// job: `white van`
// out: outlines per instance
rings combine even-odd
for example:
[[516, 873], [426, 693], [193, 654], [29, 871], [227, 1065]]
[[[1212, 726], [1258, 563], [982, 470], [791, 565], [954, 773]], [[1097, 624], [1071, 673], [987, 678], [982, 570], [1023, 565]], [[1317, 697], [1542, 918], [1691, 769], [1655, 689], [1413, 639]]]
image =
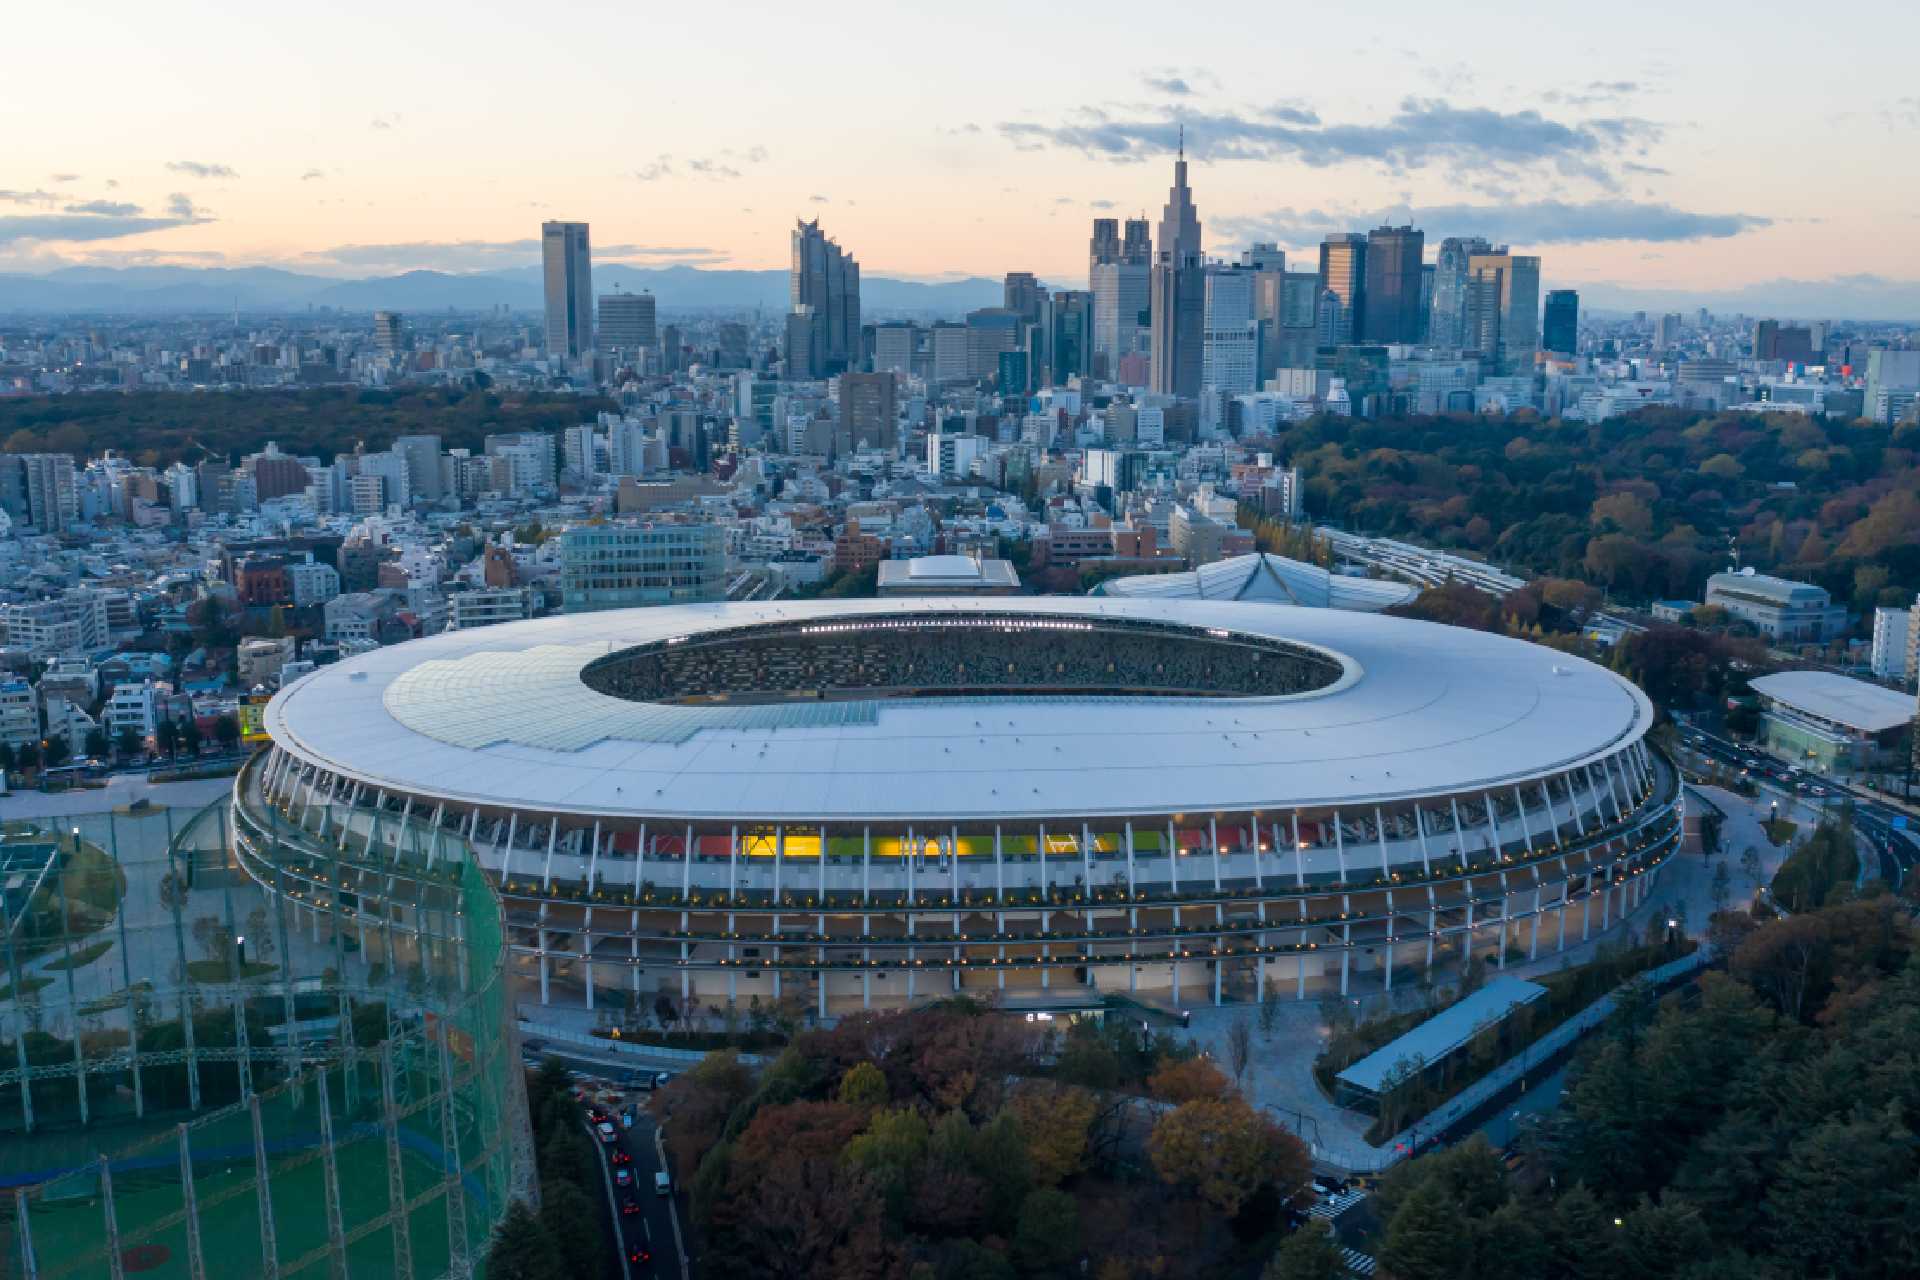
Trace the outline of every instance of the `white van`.
[[671, 1195], [671, 1184], [669, 1174], [663, 1170], [655, 1173], [654, 1184], [657, 1196], [665, 1197]]

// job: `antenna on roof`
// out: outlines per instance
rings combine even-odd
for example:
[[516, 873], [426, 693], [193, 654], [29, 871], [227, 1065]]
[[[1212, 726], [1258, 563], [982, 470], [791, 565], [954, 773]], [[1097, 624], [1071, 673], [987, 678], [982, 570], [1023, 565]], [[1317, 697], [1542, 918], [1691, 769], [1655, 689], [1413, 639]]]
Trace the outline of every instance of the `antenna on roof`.
[[1730, 561], [1729, 571], [1735, 573], [1740, 572], [1740, 558], [1736, 534], [1730, 531], [1727, 538]]
[[1179, 131], [1178, 158], [1184, 160], [1184, 123], [1179, 124]]

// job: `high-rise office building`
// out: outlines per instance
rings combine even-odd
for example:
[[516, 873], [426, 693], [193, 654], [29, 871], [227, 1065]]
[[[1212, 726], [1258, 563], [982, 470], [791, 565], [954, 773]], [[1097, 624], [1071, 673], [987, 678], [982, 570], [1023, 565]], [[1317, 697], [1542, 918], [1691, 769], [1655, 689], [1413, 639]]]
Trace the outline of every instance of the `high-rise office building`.
[[1112, 218], [1097, 218], [1092, 221], [1092, 232], [1089, 243], [1089, 284], [1091, 289], [1095, 269], [1100, 265], [1118, 261], [1121, 253], [1121, 243], [1118, 219]]
[[403, 316], [397, 312], [377, 310], [374, 314], [374, 337], [376, 345], [382, 353], [390, 355], [405, 350], [405, 329]]
[[1097, 370], [1107, 376], [1116, 376], [1120, 359], [1141, 350], [1142, 335], [1148, 330], [1145, 320], [1150, 311], [1150, 264], [1121, 261], [1100, 263], [1092, 268], [1093, 322], [1093, 344]]
[[802, 381], [820, 378], [823, 373], [824, 320], [810, 304], [799, 304], [786, 316], [785, 353], [786, 376], [789, 380]]
[[1514, 255], [1503, 245], [1489, 253], [1474, 253], [1469, 260], [1469, 288], [1464, 344], [1494, 362], [1502, 374], [1531, 372], [1535, 353], [1539, 350], [1540, 299], [1539, 290], [1540, 260], [1537, 256]]
[[724, 322], [718, 326], [716, 337], [715, 364], [720, 369], [746, 369], [750, 364], [748, 329], [745, 325], [737, 322]]
[[1221, 426], [1215, 411], [1220, 398], [1253, 392], [1258, 384], [1258, 328], [1255, 316], [1256, 281], [1260, 273], [1241, 267], [1213, 266], [1206, 269], [1204, 279], [1203, 364], [1201, 382], [1206, 401], [1202, 417], [1208, 426]]
[[1150, 389], [1157, 393], [1193, 398], [1200, 390], [1204, 349], [1205, 272], [1202, 260], [1202, 229], [1187, 181], [1187, 169], [1182, 138], [1168, 200], [1163, 210], [1150, 283]]
[[550, 357], [577, 358], [592, 351], [593, 304], [588, 223], [548, 221], [542, 227], [546, 351]]
[[0, 455], [0, 507], [17, 525], [27, 525], [42, 533], [61, 533], [79, 517], [79, 492], [72, 455], [63, 453]]
[[1548, 292], [1545, 301], [1542, 341], [1543, 348], [1550, 352], [1569, 356], [1577, 353], [1579, 295], [1574, 290], [1562, 289]]
[[1153, 254], [1150, 223], [1145, 217], [1135, 219], [1127, 219], [1124, 224], [1124, 233], [1120, 257], [1120, 261], [1138, 265], [1151, 266]]
[[879, 373], [894, 373], [906, 378], [913, 373], [914, 359], [918, 346], [918, 330], [910, 322], [876, 325], [874, 345], [874, 372]]
[[813, 308], [815, 330], [815, 356], [817, 365], [808, 376], [827, 376], [851, 368], [859, 360], [861, 325], [859, 266], [857, 260], [822, 232], [818, 220], [797, 223], [791, 236], [790, 307], [797, 312], [803, 305]]
[[[1678, 344], [1683, 324], [1680, 313], [1665, 313], [1655, 319], [1653, 342], [1655, 351], [1662, 352], [1670, 350]], [[1547, 305], [1551, 308], [1552, 297], [1550, 293]], [[1550, 342], [1545, 345], [1550, 350], [1554, 349]]]
[[1410, 225], [1401, 227], [1383, 226], [1368, 232], [1365, 259], [1364, 311], [1359, 317], [1358, 333], [1363, 342], [1409, 344], [1419, 342], [1422, 329], [1420, 310], [1421, 272], [1424, 256], [1424, 233]]
[[1032, 272], [1008, 272], [1005, 277], [1003, 288], [1004, 307], [1019, 314], [1024, 324], [1034, 324], [1039, 322], [1044, 301], [1048, 293]]
[[1477, 237], [1448, 237], [1441, 242], [1436, 261], [1428, 328], [1427, 341], [1437, 347], [1455, 349], [1471, 345], [1466, 336], [1464, 326], [1469, 288], [1471, 257], [1477, 253], [1491, 253], [1492, 243]]
[[604, 352], [629, 354], [652, 349], [658, 341], [655, 299], [651, 292], [637, 293], [620, 292], [601, 296], [598, 301], [598, 346]]
[[839, 376], [839, 447], [849, 452], [864, 446], [887, 450], [893, 449], [897, 443], [896, 375], [890, 372], [876, 373], [845, 373]]
[[1090, 377], [1093, 369], [1093, 336], [1095, 301], [1092, 292], [1063, 290], [1043, 298], [1041, 306], [1041, 322], [1035, 327], [1037, 358], [1031, 365], [1048, 385], [1065, 386], [1073, 379]]
[[1003, 308], [981, 308], [969, 313], [966, 318], [968, 349], [967, 378], [983, 380], [996, 376], [998, 369], [998, 355], [1002, 352], [1024, 350], [1022, 322], [1018, 312]]
[[1811, 330], [1805, 326], [1782, 325], [1776, 320], [1760, 320], [1754, 325], [1753, 354], [1755, 360], [1807, 363], [1813, 359], [1814, 349]]
[[1366, 260], [1368, 242], [1365, 236], [1355, 233], [1337, 233], [1326, 236], [1319, 248], [1319, 272], [1321, 289], [1333, 294], [1338, 301], [1331, 342], [1323, 345], [1340, 345], [1357, 342], [1363, 332], [1367, 275]]
[[408, 487], [413, 495], [435, 501], [445, 495], [445, 487], [442, 466], [441, 436], [435, 434], [420, 434], [395, 437], [391, 451], [403, 459], [408, 479]]

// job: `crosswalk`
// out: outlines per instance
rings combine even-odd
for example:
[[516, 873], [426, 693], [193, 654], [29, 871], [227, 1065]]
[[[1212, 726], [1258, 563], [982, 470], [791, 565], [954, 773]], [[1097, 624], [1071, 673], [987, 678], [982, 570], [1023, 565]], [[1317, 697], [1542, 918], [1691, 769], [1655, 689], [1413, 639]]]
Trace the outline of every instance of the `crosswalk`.
[[1359, 1277], [1370, 1277], [1375, 1274], [1376, 1260], [1370, 1256], [1350, 1248], [1342, 1248], [1340, 1252], [1341, 1262], [1350, 1276]]
[[1316, 1202], [1308, 1209], [1309, 1217], [1321, 1219], [1331, 1223], [1362, 1202], [1366, 1197], [1366, 1193], [1357, 1189], [1332, 1195]]

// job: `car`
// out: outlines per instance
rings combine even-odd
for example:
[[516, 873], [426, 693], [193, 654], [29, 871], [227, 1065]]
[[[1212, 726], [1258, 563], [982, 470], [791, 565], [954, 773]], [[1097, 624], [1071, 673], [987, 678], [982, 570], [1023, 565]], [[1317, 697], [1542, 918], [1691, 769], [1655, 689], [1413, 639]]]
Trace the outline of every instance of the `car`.
[[641, 1204], [630, 1190], [623, 1198], [621, 1202], [620, 1211], [623, 1216], [635, 1216], [641, 1214]]
[[651, 1253], [643, 1246], [637, 1245], [630, 1245], [628, 1251], [628, 1261], [633, 1264], [644, 1264], [651, 1261]]
[[620, 1124], [622, 1128], [630, 1128], [634, 1125], [636, 1117], [635, 1108], [630, 1105], [622, 1108], [620, 1115]]
[[617, 1166], [631, 1164], [633, 1159], [630, 1154], [623, 1149], [616, 1146], [612, 1151], [610, 1157], [610, 1163]]
[[615, 1185], [623, 1188], [632, 1186], [634, 1181], [631, 1167], [619, 1167], [613, 1173]]
[[545, 1041], [537, 1039], [527, 1039], [522, 1042], [521, 1049], [523, 1054], [537, 1057], [542, 1055], [547, 1046]]
[[654, 1178], [655, 1194], [662, 1197], [669, 1196], [672, 1190], [670, 1178], [666, 1170], [656, 1171]]
[[595, 1126], [595, 1130], [602, 1142], [611, 1145], [616, 1141], [617, 1133], [611, 1123], [601, 1119]]
[[673, 1074], [665, 1071], [660, 1071], [655, 1074], [652, 1080], [652, 1087], [657, 1089], [666, 1087], [674, 1079]]

